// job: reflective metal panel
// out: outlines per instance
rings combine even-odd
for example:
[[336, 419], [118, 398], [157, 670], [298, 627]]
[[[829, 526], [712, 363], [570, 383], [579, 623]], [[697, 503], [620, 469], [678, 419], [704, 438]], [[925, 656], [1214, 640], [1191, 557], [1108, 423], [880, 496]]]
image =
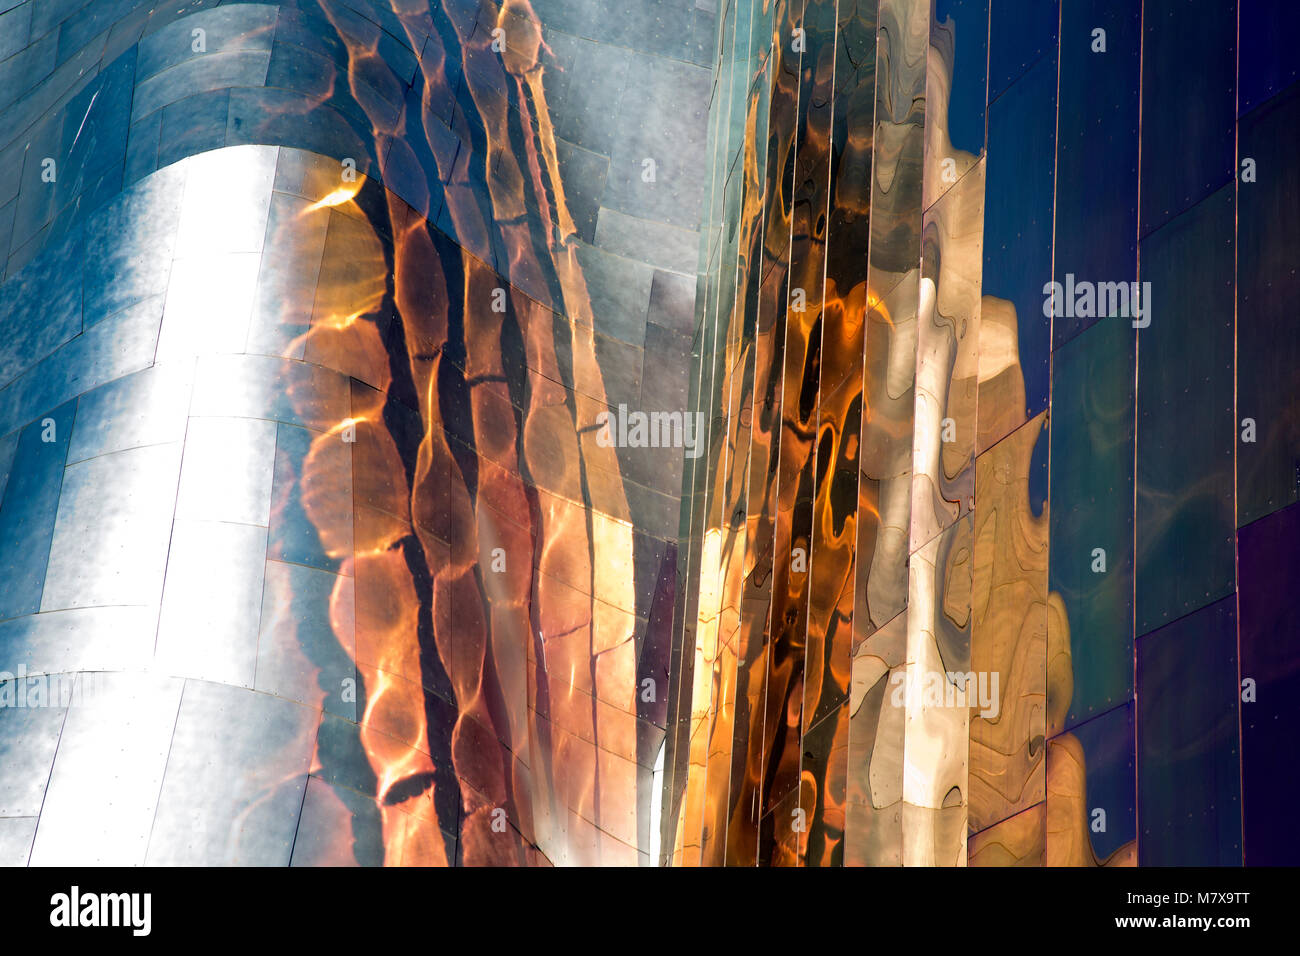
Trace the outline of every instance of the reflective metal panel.
[[1277, 171], [1238, 190], [1236, 325], [1238, 427], [1245, 418], [1254, 421], [1256, 440], [1237, 442], [1237, 524], [1241, 526], [1296, 501], [1298, 490], [1295, 472], [1296, 451], [1300, 448], [1300, 342], [1288, 317], [1300, 291], [1300, 281], [1285, 261], [1300, 242], [1300, 168], [1278, 152], [1300, 116], [1300, 90], [1294, 88], [1244, 117], [1239, 124], [1240, 154]]
[[1049, 597], [1048, 620], [1048, 695], [1049, 733], [1055, 734], [1114, 707], [1132, 696], [1133, 668], [1132, 619], [1133, 586], [1134, 354], [1138, 333], [1125, 321], [1114, 317], [1103, 320], [1054, 352], [1052, 419]]
[[32, 816], [23, 817], [0, 817], [0, 866], [24, 866], [28, 863], [38, 817]]
[[262, 420], [212, 417], [193, 419], [187, 427], [175, 515], [181, 518], [266, 526], [270, 516], [272, 471], [276, 433], [276, 424]]
[[216, 680], [242, 687], [253, 687], [260, 611], [263, 597], [267, 531], [265, 527], [177, 518], [173, 526], [157, 636], [156, 663], [163, 671], [177, 676]]
[[152, 658], [157, 624], [157, 605], [95, 607], [52, 611], [11, 619], [0, 624], [0, 642], [12, 672], [25, 663], [29, 673], [72, 674], [87, 670], [133, 670], [145, 667]]
[[[82, 306], [85, 326], [89, 326], [141, 300], [166, 292], [176, 241], [176, 233], [187, 176], [184, 167], [172, 167], [126, 190], [86, 223], [84, 231], [84, 248]], [[130, 242], [122, 242], [124, 234], [130, 234]]]
[[[930, 71], [927, 83], [927, 134], [930, 150], [953, 158], [952, 174], [958, 178], [964, 171], [963, 166], [979, 157], [984, 151], [990, 0], [936, 0], [931, 26]], [[956, 179], [941, 174], [937, 191], [927, 182], [926, 207]], [[934, 137], [946, 138], [947, 148], [935, 146]], [[947, 121], [942, 126], [936, 122], [941, 114]]]
[[[19, 677], [19, 662], [5, 662], [4, 682], [0, 683], [0, 694], [6, 705], [0, 709], [0, 751], [3, 755], [6, 772], [0, 779], [0, 819], [15, 818], [35, 818], [39, 815], [60, 735], [66, 715], [66, 706], [17, 707], [20, 682], [26, 684], [28, 679]], [[30, 687], [21, 687], [24, 700]]]
[[1057, 44], [1058, 0], [993, 0], [991, 6], [988, 95], [988, 101], [992, 103], [1044, 56], [1049, 56]]
[[0, 669], [0, 862], [333, 865], [994, 865], [1287, 862], [1287, 683], [1295, 676], [1284, 610], [1295, 499], [1294, 166], [1287, 147], [1297, 100], [1286, 13], [1274, 1], [701, 0], [674, 18], [642, 0], [550, 0], [167, 5], [31, 3], [0, 15], [0, 201]]
[[0, 618], [11, 618], [33, 613], [40, 608], [55, 527], [64, 463], [67, 455], [75, 406], [69, 402], [41, 420], [28, 425], [18, 437], [12, 462], [14, 478], [6, 483], [5, 494], [0, 504], [0, 572], [5, 575], [6, 585], [0, 600]]
[[116, 605], [156, 605], [161, 598], [182, 448], [175, 443], [126, 450], [69, 465], [65, 471], [41, 606], [42, 611]]
[[[768, 684], [769, 700], [778, 701], [786, 719], [773, 726], [771, 772], [767, 784], [769, 806], [782, 798], [801, 780], [801, 738], [815, 714], [804, 712], [806, 674], [813, 537], [813, 518], [817, 473], [817, 441], [823, 342], [826, 223], [830, 190], [827, 145], [832, 130], [835, 48], [835, 4], [809, 0], [804, 7], [799, 36], [803, 36], [792, 169], [790, 238], [781, 415], [781, 442], [777, 470], [773, 589], [769, 624], [773, 646]], [[776, 819], [771, 824], [779, 839], [789, 821]]]
[[78, 400], [76, 424], [68, 454], [69, 464], [106, 454], [144, 446], [179, 442], [184, 438], [193, 372], [192, 364], [182, 362], [158, 365], [118, 379], [85, 394]]
[[[283, 865], [288, 864], [319, 717], [317, 713], [291, 702], [231, 686], [200, 681], [186, 681], [159, 796], [146, 862], [152, 865]], [[214, 739], [213, 726], [223, 727], [223, 733]]]
[[357, 715], [354, 690], [356, 685], [353, 580], [302, 566], [267, 561], [260, 617], [255, 688], [355, 720]]
[[911, 547], [931, 540], [971, 509], [974, 495], [973, 461], [976, 450], [976, 406], [980, 377], [980, 254], [984, 206], [984, 167], [980, 163], [926, 213], [923, 229], [922, 262], [917, 319], [917, 362], [912, 463]]
[[906, 662], [899, 698], [905, 708], [903, 752], [903, 865], [964, 865], [969, 793], [969, 752], [963, 742], [968, 738], [972, 711], [968, 698], [979, 686], [970, 682], [971, 656], [973, 537], [971, 517], [967, 515], [910, 556]]
[[1291, 749], [1288, 742], [1300, 699], [1294, 689], [1300, 674], [1296, 643], [1280, 637], [1292, 632], [1291, 584], [1300, 572], [1295, 544], [1300, 528], [1300, 507], [1292, 506], [1241, 529], [1238, 554], [1240, 574], [1240, 674], [1253, 682], [1253, 700], [1243, 704], [1241, 715], [1243, 800], [1245, 863], [1249, 865], [1292, 865], [1300, 856], [1295, 830], [1289, 827]]
[[[1234, 174], [1234, 134], [1237, 1], [1184, 3], [1179, 0], [1153, 0], [1143, 6], [1142, 98], [1141, 234], [1145, 237], [1230, 182]], [[1157, 111], [1147, 106], [1161, 103]], [[1186, 144], [1196, 144], [1188, 154]]]
[[1050, 739], [1047, 754], [1047, 866], [1131, 866], [1136, 864], [1137, 837], [1134, 715], [1134, 705], [1126, 704], [1081, 724], [1069, 732]]
[[867, 866], [902, 865], [901, 807], [903, 784], [903, 745], [906, 697], [898, 691], [906, 676], [907, 613], [903, 613], [854, 646], [853, 681], [851, 686], [845, 848], [844, 865]]
[[874, 16], [867, 4], [841, 6], [837, 31], [825, 280], [820, 371], [816, 476], [812, 526], [808, 649], [804, 692], [805, 772], [812, 777], [814, 798], [805, 861], [811, 865], [841, 864], [845, 850], [847, 785], [850, 722], [848, 708], [856, 579], [857, 508], [861, 453], [862, 394], [869, 273], [867, 258], [860, 252], [870, 241], [869, 207], [872, 131], [868, 118], [875, 106]]
[[78, 676], [80, 698], [69, 709], [45, 796], [30, 862], [34, 865], [141, 865], [144, 861], [181, 698], [182, 681], [149, 675], [88, 673]]
[[1229, 186], [1141, 242], [1141, 281], [1151, 289], [1150, 327], [1139, 330], [1137, 396], [1135, 603], [1136, 634], [1143, 634], [1230, 593], [1234, 587], [1233, 536], [1233, 367], [1232, 248], [1233, 189]]
[[1045, 798], [1044, 745], [1046, 734], [1048, 610], [1048, 516], [1046, 509], [1047, 417], [1041, 414], [980, 456], [976, 466], [970, 674], [966, 676], [970, 717], [970, 828], [973, 833], [1014, 815]]
[[1039, 59], [989, 106], [988, 160], [983, 251], [983, 293], [985, 297], [981, 321], [980, 428], [978, 450], [983, 450], [1047, 407], [1049, 394], [1050, 310], [1044, 310], [1044, 287], [1052, 275], [1053, 196], [1054, 192], [1057, 67], [1054, 49]]
[[[1058, 282], [1127, 283], [1137, 279], [1138, 155], [1142, 5], [1105, 3], [1101, 0], [1063, 0], [1061, 32], [1054, 249], [1054, 280]], [[1071, 301], [1051, 318], [1053, 349], [1100, 319], [1113, 319], [1117, 316], [1099, 307], [1075, 310]]]
[[163, 303], [162, 297], [153, 297], [132, 306], [95, 325], [43, 360], [30, 368], [0, 391], [0, 430], [7, 432], [87, 390], [148, 367], [152, 362], [156, 347]]
[[1046, 857], [1046, 844], [1045, 840], [1047, 811], [1045, 804], [1040, 803], [971, 836], [968, 851], [968, 865], [973, 867], [994, 866], [1044, 866]]
[[1241, 781], [1235, 599], [1229, 598], [1211, 605], [1137, 640], [1137, 771], [1138, 863], [1144, 865], [1240, 866], [1241, 862]]
[[308, 780], [301, 817], [293, 844], [291, 866], [330, 866], [381, 865], [384, 861], [378, 810], [374, 806], [373, 797], [368, 798], [354, 792], [333, 787], [312, 775]]
[[1298, 76], [1298, 66], [1294, 48], [1287, 41], [1300, 27], [1300, 10], [1282, 0], [1239, 0], [1238, 37], [1240, 52], [1238, 63], [1238, 114], [1244, 114], [1292, 84]]

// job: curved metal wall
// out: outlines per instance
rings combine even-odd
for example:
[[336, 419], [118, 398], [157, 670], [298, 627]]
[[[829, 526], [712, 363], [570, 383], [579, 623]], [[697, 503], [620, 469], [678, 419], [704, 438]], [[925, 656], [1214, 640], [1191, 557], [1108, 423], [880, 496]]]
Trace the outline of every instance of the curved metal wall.
[[[11, 0], [0, 15], [0, 234], [0, 859], [6, 862], [925, 865], [1253, 863], [1291, 860], [1285, 731], [1297, 715], [1285, 585], [1295, 569], [1297, 342], [1289, 323], [1300, 182], [1282, 144], [1298, 109], [1291, 6], [1281, 0], [728, 0], [465, 0], [298, 0], [282, 3]], [[629, 436], [629, 411], [701, 422], [685, 449]], [[1141, 316], [1089, 296], [1142, 280]], [[1085, 279], [1086, 306], [1046, 294]]]
[[[0, 201], [7, 242], [0, 325], [6, 335], [0, 392], [0, 562], [9, 581], [0, 615], [0, 858], [9, 863], [470, 864], [647, 863], [654, 853], [656, 764], [664, 732], [681, 451], [608, 446], [597, 417], [615, 407], [681, 413], [691, 340], [702, 140], [713, 22], [697, 16], [687, 40], [632, 13], [634, 33], [621, 39], [524, 4], [345, 2], [197, 5], [153, 13], [143, 4], [28, 4], [25, 46], [0, 72], [28, 65], [20, 96], [0, 115], [1, 164], [20, 171]], [[594, 87], [610, 56], [625, 73], [616, 93]], [[645, 113], [669, 91], [678, 95], [674, 115]]]

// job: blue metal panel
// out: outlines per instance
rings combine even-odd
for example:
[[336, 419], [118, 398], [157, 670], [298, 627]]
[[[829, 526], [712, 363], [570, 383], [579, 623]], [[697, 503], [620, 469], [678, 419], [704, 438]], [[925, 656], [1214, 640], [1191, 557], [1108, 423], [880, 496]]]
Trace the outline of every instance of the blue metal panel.
[[0, 619], [35, 613], [40, 607], [62, 484], [64, 468], [76, 405], [74, 400], [61, 406], [45, 417], [28, 425], [22, 432], [0, 512], [0, 574], [6, 582], [0, 593]]

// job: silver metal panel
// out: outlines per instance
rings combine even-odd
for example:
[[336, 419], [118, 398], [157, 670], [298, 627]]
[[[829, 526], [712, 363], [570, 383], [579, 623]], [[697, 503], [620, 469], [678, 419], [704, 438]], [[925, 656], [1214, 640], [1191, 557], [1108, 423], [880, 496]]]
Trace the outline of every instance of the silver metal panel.
[[73, 464], [66, 469], [41, 607], [42, 611], [70, 608], [121, 605], [154, 605], [160, 599], [182, 450], [177, 443], [131, 449]]
[[25, 664], [28, 673], [52, 673], [67, 674], [88, 670], [131, 670], [146, 667], [153, 655], [158, 615], [156, 606], [95, 607], [39, 613], [0, 622], [0, 667], [15, 673], [18, 664]]
[[185, 180], [184, 165], [179, 164], [160, 171], [129, 189], [89, 220], [85, 225], [82, 303], [87, 327], [139, 301], [166, 291], [174, 250]]
[[23, 429], [13, 465], [14, 475], [8, 486], [0, 512], [0, 580], [5, 581], [0, 593], [0, 619], [36, 613], [39, 609], [56, 518], [68, 445], [72, 430], [75, 402], [69, 402]]
[[69, 463], [132, 448], [180, 441], [185, 437], [186, 417], [193, 377], [193, 362], [182, 362], [155, 366], [127, 376], [85, 394], [79, 400], [69, 456]]
[[131, 307], [94, 326], [42, 361], [0, 391], [0, 434], [5, 434], [77, 395], [152, 364], [157, 343], [164, 297], [158, 296]]
[[156, 358], [160, 362], [175, 361], [218, 352], [243, 352], [247, 338], [253, 300], [261, 256], [254, 252], [178, 258], [173, 262]]
[[37, 822], [37, 817], [0, 817], [0, 866], [14, 867], [27, 865]]
[[348, 718], [357, 720], [354, 618], [354, 578], [296, 565], [267, 561], [261, 612], [261, 630], [257, 650], [255, 688]]
[[132, 104], [131, 121], [132, 126], [154, 111], [188, 96], [198, 93], [232, 87], [261, 86], [265, 83], [271, 55], [270, 50], [223, 52], [195, 58], [137, 84]]
[[151, 865], [286, 865], [289, 861], [317, 728], [318, 713], [286, 700], [224, 685], [188, 680], [168, 762], [146, 862]]
[[[252, 315], [247, 346], [249, 351], [301, 359], [306, 343], [305, 334], [310, 326], [317, 281], [330, 217], [330, 207], [283, 193], [274, 193], [271, 198], [266, 239]], [[282, 155], [296, 154], [296, 151], [284, 151]]]
[[[60, 706], [48, 707], [0, 706], [0, 777], [0, 817], [35, 816], [39, 814], [65, 715], [66, 708]], [[0, 693], [14, 692], [17, 687], [0, 685]], [[6, 662], [4, 668], [12, 674], [17, 670]]]
[[175, 254], [177, 258], [208, 257], [232, 253], [261, 253], [265, 236], [270, 198], [279, 150], [272, 146], [239, 146], [192, 156], [186, 160], [186, 183]]
[[266, 528], [259, 526], [177, 519], [173, 528], [158, 633], [156, 665], [172, 675], [223, 681], [245, 687], [253, 687], [266, 547]]
[[199, 359], [190, 416], [237, 416], [267, 419], [324, 430], [334, 427], [349, 414], [350, 396], [348, 379], [340, 373], [303, 363], [266, 356], [246, 355], [207, 355]]
[[[274, 36], [274, 27], [279, 9], [277, 5], [241, 4], [197, 12], [167, 25], [142, 40], [139, 46], [137, 76], [143, 79], [193, 59], [240, 50], [269, 50]], [[192, 31], [195, 27], [205, 30], [205, 54], [193, 51]]]
[[260, 419], [204, 417], [190, 420], [186, 434], [176, 513], [177, 519], [198, 519], [264, 526], [269, 522], [273, 466], [276, 441], [276, 423]]
[[79, 283], [59, 282], [59, 277], [67, 268], [67, 263], [56, 248], [34, 260], [0, 288], [0, 335], [6, 346], [0, 353], [0, 384], [7, 383], [80, 332], [82, 319]]
[[143, 864], [179, 708], [183, 681], [145, 674], [98, 674], [79, 675], [77, 696], [69, 709], [45, 799], [31, 857], [31, 865], [139, 865]]

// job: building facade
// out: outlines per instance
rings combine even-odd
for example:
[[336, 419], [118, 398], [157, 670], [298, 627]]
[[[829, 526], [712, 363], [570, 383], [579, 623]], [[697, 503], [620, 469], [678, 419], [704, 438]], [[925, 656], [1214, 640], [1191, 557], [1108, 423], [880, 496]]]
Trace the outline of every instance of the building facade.
[[1288, 818], [1288, 738], [1299, 721], [1300, 635], [1285, 606], [1300, 571], [1300, 335], [1291, 327], [1300, 232], [1296, 10], [1282, 0], [292, 0], [278, 3], [0, 0], [0, 787], [0, 860], [11, 865], [1261, 865], [1300, 862], [1300, 838]]
[[703, 343], [692, 399], [713, 421], [708, 454], [687, 467], [688, 511], [664, 842], [683, 865], [1225, 865], [1296, 863], [1300, 850], [1284, 812], [1299, 644], [1283, 582], [1296, 578], [1298, 341], [1286, 318], [1296, 287], [1300, 168], [1280, 147], [1296, 120], [1295, 8], [1274, 2], [1032, 0], [741, 0], [727, 7], [711, 118], [710, 189], [701, 280]]

